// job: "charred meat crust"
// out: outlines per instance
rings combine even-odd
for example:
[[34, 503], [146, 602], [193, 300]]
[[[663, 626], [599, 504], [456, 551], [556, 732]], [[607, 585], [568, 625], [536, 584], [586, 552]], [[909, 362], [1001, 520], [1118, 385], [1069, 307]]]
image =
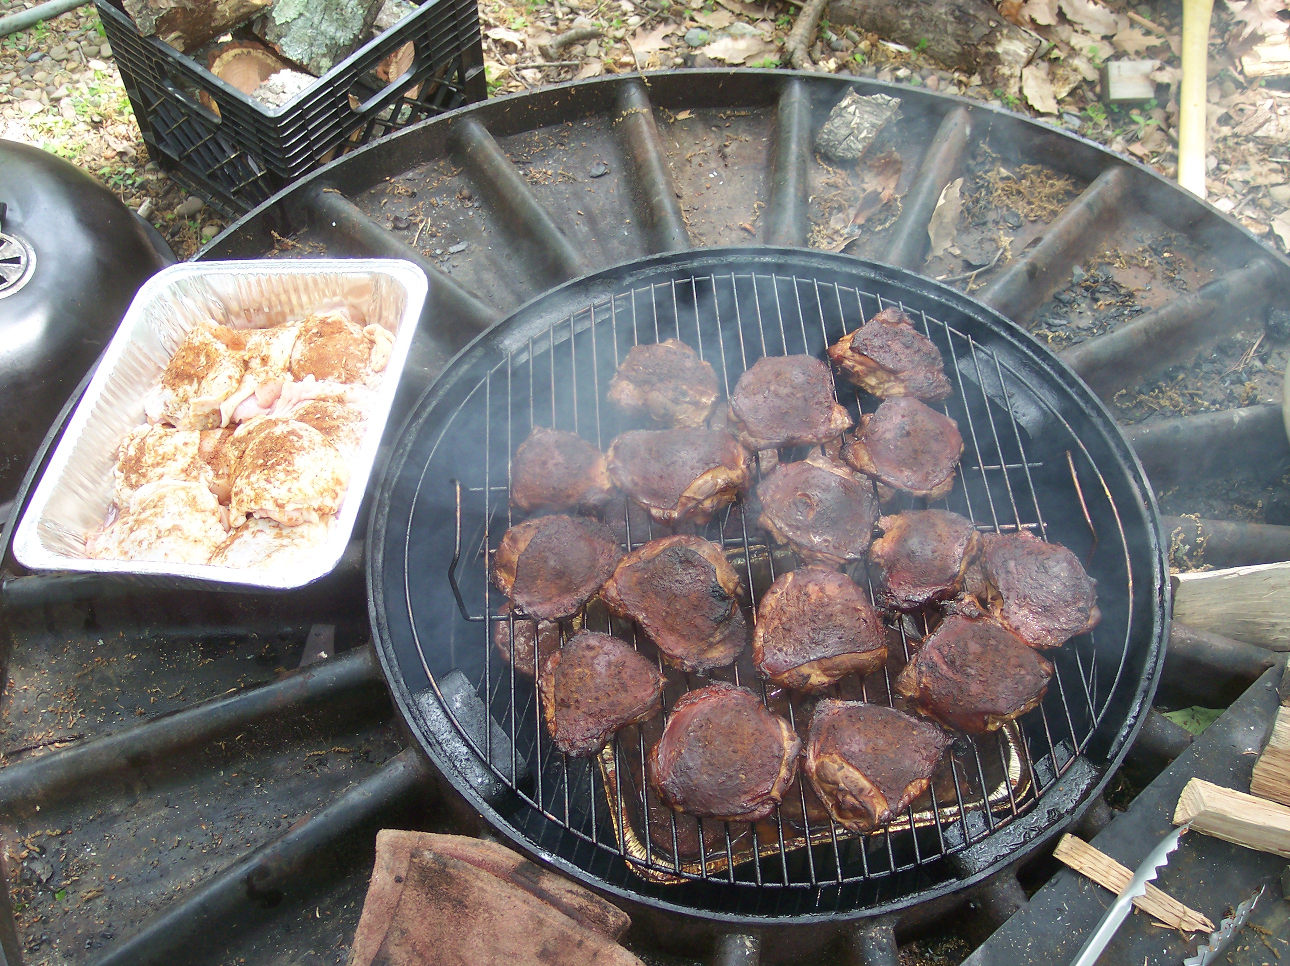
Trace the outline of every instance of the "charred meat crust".
[[494, 645], [504, 662], [514, 665], [516, 673], [533, 678], [546, 659], [561, 646], [561, 629], [558, 621], [536, 620], [516, 614], [508, 601], [499, 610], [493, 633]]
[[644, 414], [661, 424], [680, 427], [696, 427], [702, 425], [711, 413], [719, 395], [718, 379], [712, 366], [699, 358], [692, 348], [677, 339], [669, 339], [660, 343], [638, 345], [631, 348], [611, 380], [607, 394], [608, 400], [627, 412]]
[[530, 617], [551, 620], [572, 615], [586, 603], [609, 577], [623, 553], [609, 528], [592, 520], [564, 515], [548, 515], [525, 521], [510, 528], [503, 536], [494, 556], [493, 578], [496, 585], [522, 613]]
[[939, 401], [951, 395], [951, 385], [944, 372], [941, 354], [929, 338], [915, 329], [909, 316], [898, 307], [890, 307], [880, 312], [859, 328], [844, 336], [827, 349], [829, 357], [849, 381], [876, 396], [884, 398], [911, 396], [928, 401]]
[[912, 397], [895, 397], [880, 404], [874, 413], [862, 415], [854, 436], [843, 444], [842, 457], [852, 467], [875, 478], [882, 485], [928, 499], [938, 499], [947, 495], [953, 487], [956, 467], [963, 450], [962, 438], [954, 421]]
[[649, 780], [665, 803], [679, 812], [737, 822], [758, 821], [773, 812], [796, 775], [801, 743], [788, 723], [766, 709], [755, 693], [732, 684], [718, 682], [684, 695], [674, 706], [663, 733], [651, 751], [648, 763]]
[[848, 702], [826, 699], [817, 704], [807, 743], [804, 769], [813, 788], [832, 816], [842, 826], [863, 833], [885, 825], [927, 788], [936, 765], [950, 742], [950, 738], [933, 725], [893, 709], [863, 702]]
[[1096, 604], [1096, 586], [1074, 554], [1065, 546], [1046, 542], [1025, 530], [1004, 534], [989, 534], [983, 537], [979, 568], [984, 586], [974, 589], [985, 606], [1025, 642], [1036, 647], [1047, 648], [1061, 646], [1067, 639], [1092, 629], [1100, 620], [1101, 614]]
[[839, 567], [862, 558], [869, 547], [878, 513], [878, 504], [872, 481], [843, 464], [817, 452], [802, 461], [777, 465], [758, 485], [757, 494], [761, 507], [759, 522], [776, 542], [786, 544], [806, 560], [816, 560]]
[[887, 655], [885, 631], [867, 593], [846, 575], [826, 568], [808, 566], [779, 576], [760, 601], [752, 648], [754, 665], [762, 675], [778, 685], [801, 691], [816, 691], [849, 674], [868, 675], [883, 666]]
[[626, 643], [607, 634], [585, 631], [576, 635], [563, 647], [550, 655], [543, 666], [538, 681], [545, 723], [552, 740], [561, 751], [577, 758], [597, 753], [620, 728], [648, 719], [661, 711], [660, 698], [665, 680], [655, 666]]
[[914, 657], [895, 679], [895, 692], [910, 701], [919, 712], [951, 727], [970, 733], [987, 733], [1036, 707], [1045, 695], [1054, 665], [1001, 624], [990, 618], [950, 614], [922, 644]]
[[835, 399], [831, 372], [826, 362], [807, 355], [763, 357], [741, 375], [730, 397], [729, 406], [732, 429], [743, 444], [755, 450], [802, 444], [822, 444], [832, 441], [853, 424], [850, 415]]
[[633, 500], [645, 508], [656, 521], [669, 524], [683, 521], [706, 522], [715, 511], [730, 504], [748, 484], [752, 455], [728, 433], [720, 430], [679, 428], [667, 430], [632, 430], [619, 435], [610, 445], [606, 458], [611, 480]]
[[652, 540], [623, 557], [600, 593], [612, 612], [637, 622], [668, 663], [687, 672], [704, 672], [732, 663], [747, 643], [747, 627], [737, 598], [740, 588], [738, 576], [719, 546], [696, 536], [680, 535]]
[[613, 490], [603, 455], [595, 446], [573, 433], [536, 426], [517, 449], [511, 464], [511, 505], [525, 513], [575, 511], [597, 512], [610, 500]]
[[976, 555], [979, 544], [978, 534], [970, 520], [949, 510], [929, 509], [881, 517], [877, 523], [883, 533], [870, 548], [870, 571], [875, 580], [875, 597], [882, 606], [904, 610], [910, 610], [956, 597], [962, 589], [966, 570]]

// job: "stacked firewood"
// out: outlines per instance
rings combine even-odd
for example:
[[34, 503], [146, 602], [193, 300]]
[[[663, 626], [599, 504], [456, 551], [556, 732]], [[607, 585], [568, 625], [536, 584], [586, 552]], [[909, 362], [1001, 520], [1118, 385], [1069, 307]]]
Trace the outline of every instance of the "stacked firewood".
[[[214, 76], [271, 107], [288, 101], [377, 34], [384, 32], [414, 11], [418, 5], [408, 0], [185, 0], [124, 0], [125, 11], [134, 21], [141, 34], [156, 37], [208, 67]], [[399, 76], [411, 61], [411, 50], [396, 52], [382, 68], [385, 80]]]

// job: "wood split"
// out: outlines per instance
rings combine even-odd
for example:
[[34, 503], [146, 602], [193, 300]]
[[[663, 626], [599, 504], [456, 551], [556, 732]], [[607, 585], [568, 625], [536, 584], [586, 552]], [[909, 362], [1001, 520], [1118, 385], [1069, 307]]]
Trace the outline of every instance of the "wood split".
[[[1124, 890], [1133, 878], [1134, 872], [1089, 844], [1071, 834], [1063, 834], [1052, 855], [1070, 868], [1116, 894]], [[1189, 932], [1204, 931], [1213, 932], [1215, 927], [1211, 920], [1175, 899], [1152, 884], [1148, 884], [1146, 893], [1133, 901], [1134, 906], [1166, 926]]]
[[1173, 817], [1174, 825], [1190, 822], [1193, 830], [1242, 846], [1290, 858], [1290, 807], [1232, 789], [1228, 789], [1200, 779], [1191, 779], [1183, 790]]

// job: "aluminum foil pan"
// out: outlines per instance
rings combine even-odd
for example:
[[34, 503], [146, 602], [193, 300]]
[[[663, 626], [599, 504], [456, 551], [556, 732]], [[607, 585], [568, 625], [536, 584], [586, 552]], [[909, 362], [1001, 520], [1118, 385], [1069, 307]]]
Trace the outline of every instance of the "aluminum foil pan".
[[[12, 549], [18, 561], [30, 569], [172, 576], [277, 589], [302, 586], [334, 569], [350, 539], [428, 289], [426, 275], [410, 262], [392, 259], [299, 259], [187, 263], [166, 267], [139, 289], [51, 458], [16, 531]], [[86, 556], [85, 538], [103, 523], [113, 499], [113, 472], [118, 444], [126, 433], [145, 422], [143, 402], [187, 330], [203, 319], [242, 328], [268, 327], [299, 318], [312, 311], [348, 307], [394, 333], [394, 343], [382, 381], [377, 386], [342, 506], [301, 565], [230, 567], [133, 560], [96, 559]]]

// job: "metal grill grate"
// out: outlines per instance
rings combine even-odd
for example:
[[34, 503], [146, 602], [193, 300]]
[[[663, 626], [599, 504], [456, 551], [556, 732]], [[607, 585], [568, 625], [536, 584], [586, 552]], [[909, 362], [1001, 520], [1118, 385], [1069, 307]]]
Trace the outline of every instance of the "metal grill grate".
[[[1009, 334], [1003, 336], [925, 291], [887, 284], [882, 274], [780, 270], [775, 268], [696, 273], [669, 269], [619, 278], [612, 289], [574, 290], [501, 327], [495, 341], [458, 359], [447, 391], [439, 390], [401, 476], [411, 504], [398, 563], [412, 646], [399, 658], [405, 678], [424, 678], [446, 708], [457, 736], [507, 789], [521, 835], [584, 869], [628, 868], [655, 893], [689, 882], [798, 892], [793, 909], [876, 904], [946, 876], [945, 860], [976, 846], [1028, 813], [1054, 811], [1045, 797], [1078, 760], [1098, 771], [1123, 735], [1126, 682], [1135, 689], [1143, 658], [1125, 663], [1135, 646], [1150, 651], [1149, 607], [1134, 582], [1134, 543], [1124, 521], [1142, 510], [1124, 505], [1123, 465], [1109, 458], [1097, 432], [1090, 432], [1087, 398], [1072, 395]], [[954, 491], [937, 505], [962, 513], [987, 532], [1026, 529], [1071, 548], [1098, 581], [1103, 622], [1053, 655], [1057, 671], [1044, 702], [1009, 729], [976, 739], [958, 735], [929, 793], [889, 827], [862, 837], [832, 823], [799, 782], [774, 817], [753, 827], [698, 820], [668, 811], [643, 779], [645, 757], [677, 697], [711, 680], [661, 666], [668, 679], [661, 717], [621, 733], [596, 760], [569, 759], [552, 746], [542, 721], [536, 688], [493, 647], [496, 624], [514, 625], [489, 577], [490, 553], [515, 521], [508, 503], [510, 457], [535, 425], [572, 430], [604, 449], [628, 424], [604, 400], [609, 380], [631, 346], [678, 337], [714, 366], [727, 396], [741, 373], [761, 356], [800, 353], [823, 357], [825, 346], [893, 302], [891, 292], [941, 350], [955, 391], [940, 408], [959, 424], [966, 446]], [[776, 576], [793, 565], [791, 555], [768, 545], [751, 509], [740, 500], [699, 532], [723, 547], [741, 575], [751, 610]], [[753, 687], [804, 735], [814, 701], [765, 689], [745, 657], [712, 676]], [[454, 671], [465, 675], [488, 711], [479, 727], [454, 715], [439, 686]], [[593, 602], [562, 629], [563, 638], [584, 626], [636, 641], [635, 629]], [[831, 696], [890, 703], [892, 670], [831, 688]], [[614, 522], [628, 550], [665, 533], [630, 508]], [[929, 628], [907, 617], [888, 619], [902, 661]], [[841, 383], [836, 394], [854, 415], [877, 402]], [[781, 459], [802, 458], [808, 448], [782, 451]], [[864, 586], [862, 566], [851, 574]]]

